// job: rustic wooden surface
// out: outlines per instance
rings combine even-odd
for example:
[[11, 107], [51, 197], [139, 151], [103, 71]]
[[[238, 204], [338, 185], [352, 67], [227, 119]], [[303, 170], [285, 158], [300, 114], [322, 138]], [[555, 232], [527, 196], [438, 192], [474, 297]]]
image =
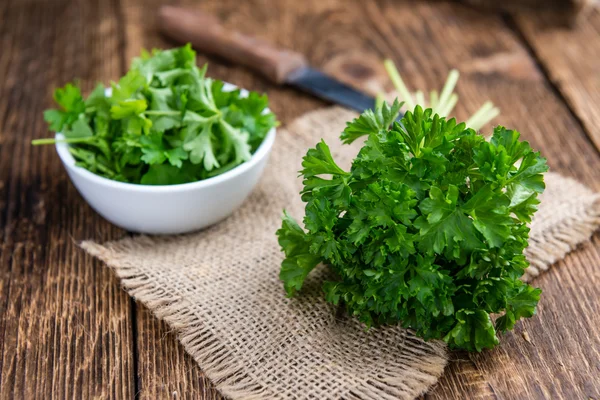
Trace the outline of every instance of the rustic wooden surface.
[[[117, 280], [107, 269], [77, 248], [77, 241], [87, 239], [102, 241], [119, 238], [127, 233], [107, 223], [86, 205], [68, 180], [53, 149], [30, 147], [30, 139], [49, 135], [40, 113], [50, 105], [53, 88], [77, 77], [88, 91], [96, 81], [116, 80], [142, 47], [165, 47], [173, 45], [155, 32], [154, 15], [161, 0], [2, 0], [0, 10], [0, 398], [94, 398], [196, 398], [216, 399], [221, 397], [176, 340], [176, 335], [121, 290]], [[205, 0], [194, 6], [222, 17], [224, 24], [304, 53], [314, 65], [369, 92], [389, 88], [379, 60], [391, 56], [412, 87], [439, 88], [449, 68], [457, 67], [463, 74], [457, 91], [461, 98], [457, 116], [464, 117], [489, 98], [502, 109], [502, 123], [519, 129], [548, 159], [553, 170], [564, 172], [600, 191], [600, 12], [596, 12], [574, 31], [551, 28], [544, 19], [519, 19], [479, 13], [462, 6], [394, 1], [298, 0], [271, 1]], [[497, 349], [476, 355], [457, 352], [439, 384], [425, 397], [433, 399], [494, 398], [600, 399], [600, 234], [533, 282], [544, 290], [537, 317], [518, 324]], [[217, 59], [210, 59], [210, 74], [249, 89], [268, 92], [273, 109], [283, 123], [325, 104], [291, 89], [274, 87], [258, 76]]]
[[575, 29], [554, 29], [547, 17], [535, 19], [527, 18], [517, 18], [517, 25], [534, 54], [538, 59], [550, 82], [561, 92], [568, 106], [576, 117], [581, 123], [596, 147], [600, 149], [600, 102], [600, 12], [596, 11], [589, 15], [586, 23], [578, 25]]

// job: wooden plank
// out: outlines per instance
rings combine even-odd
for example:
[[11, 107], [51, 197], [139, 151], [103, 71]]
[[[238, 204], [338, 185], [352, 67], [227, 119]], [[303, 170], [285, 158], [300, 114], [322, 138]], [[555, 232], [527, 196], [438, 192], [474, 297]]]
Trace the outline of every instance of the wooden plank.
[[104, 221], [83, 201], [69, 182], [53, 147], [33, 148], [30, 144], [31, 138], [49, 136], [41, 112], [51, 105], [51, 90], [78, 76], [88, 91], [96, 81], [118, 77], [122, 71], [114, 3], [79, 1], [16, 1], [0, 2], [0, 144], [0, 289], [0, 398], [34, 399], [69, 398], [134, 398], [133, 352], [131, 302], [109, 271], [77, 248], [76, 241], [91, 238], [102, 241], [119, 237], [123, 232]]
[[137, 309], [137, 340], [139, 359], [138, 358], [139, 394], [139, 399], [160, 399], [164, 398], [183, 399], [201, 399], [214, 400], [222, 398], [212, 384], [204, 375], [201, 369], [191, 356], [185, 352], [182, 345], [177, 341], [176, 334], [168, 327], [166, 323], [157, 319], [144, 307], [139, 305]]
[[596, 7], [572, 29], [560, 28], [553, 27], [552, 21], [546, 16], [515, 17], [516, 26], [521, 32], [531, 47], [532, 51], [542, 64], [545, 71], [552, 82], [565, 98], [573, 112], [581, 122], [596, 147], [600, 150], [600, 83], [600, 8]]

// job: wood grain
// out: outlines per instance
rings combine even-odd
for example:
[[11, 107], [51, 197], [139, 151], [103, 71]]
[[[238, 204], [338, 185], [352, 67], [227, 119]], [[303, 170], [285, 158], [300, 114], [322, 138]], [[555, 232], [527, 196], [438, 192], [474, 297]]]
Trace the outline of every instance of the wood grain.
[[[31, 148], [28, 140], [47, 135], [40, 111], [49, 106], [51, 89], [77, 76], [86, 90], [95, 82], [118, 78], [141, 47], [168, 47], [173, 44], [157, 33], [154, 16], [163, 0], [68, 1], [0, 1], [0, 167], [0, 386], [0, 398], [134, 398], [221, 398], [177, 340], [175, 333], [139, 304], [133, 306], [109, 271], [79, 251], [74, 242], [81, 239], [110, 240], [125, 234], [98, 217], [75, 192], [51, 148]], [[577, 106], [569, 96], [593, 96], [586, 50], [576, 47], [557, 68], [538, 50], [558, 41], [556, 33], [525, 27], [518, 20], [519, 31], [501, 18], [456, 5], [389, 1], [297, 0], [208, 0], [176, 2], [217, 15], [224, 25], [265, 39], [277, 46], [301, 52], [316, 66], [368, 92], [391, 89], [380, 61], [391, 56], [412, 88], [440, 88], [450, 67], [460, 68], [458, 118], [464, 118], [489, 98], [502, 109], [501, 123], [519, 129], [549, 160], [552, 169], [575, 177], [600, 191], [600, 156], [591, 141], [599, 100], [588, 107]], [[505, 336], [500, 348], [477, 355], [456, 353], [438, 385], [425, 397], [434, 399], [493, 398], [600, 398], [600, 347], [599, 278], [600, 242], [598, 236], [533, 283], [544, 290], [539, 313]], [[277, 116], [284, 124], [325, 103], [287, 88], [276, 87], [247, 70], [214, 58], [199, 57], [199, 62], [210, 61], [209, 74], [249, 89], [267, 92]], [[551, 68], [570, 69], [582, 64], [583, 82], [568, 74], [568, 79], [547, 81]], [[588, 37], [598, 25], [594, 16], [589, 27], [581, 27]]]
[[139, 394], [139, 399], [161, 399], [165, 398], [182, 399], [199, 399], [214, 400], [222, 398], [212, 384], [203, 374], [202, 370], [190, 355], [186, 353], [176, 338], [176, 333], [171, 331], [167, 325], [153, 316], [150, 311], [140, 305], [137, 309], [137, 340], [139, 359], [138, 358]]
[[86, 238], [108, 240], [121, 236], [123, 232], [104, 221], [84, 203], [65, 175], [53, 147], [35, 148], [30, 145], [31, 138], [49, 135], [40, 113], [51, 104], [51, 89], [78, 76], [87, 91], [95, 81], [119, 77], [122, 67], [114, 5], [101, 1], [2, 1], [0, 5], [0, 33], [2, 53], [0, 59], [0, 223], [0, 398], [42, 399], [61, 398], [132, 398], [134, 394], [134, 346], [132, 332], [131, 301], [108, 270], [78, 249], [76, 241]]
[[518, 17], [515, 21], [536, 57], [538, 57], [552, 84], [561, 92], [573, 112], [581, 122], [596, 147], [600, 150], [600, 82], [600, 8], [593, 8], [587, 18], [572, 29], [557, 29], [552, 27], [552, 21], [545, 17], [540, 16], [528, 18]]

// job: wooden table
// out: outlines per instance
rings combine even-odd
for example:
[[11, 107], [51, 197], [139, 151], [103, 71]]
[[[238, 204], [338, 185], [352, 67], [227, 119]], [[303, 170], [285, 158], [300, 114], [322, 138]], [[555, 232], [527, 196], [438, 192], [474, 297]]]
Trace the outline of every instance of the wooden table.
[[[218, 392], [177, 342], [175, 333], [128, 297], [110, 271], [77, 247], [78, 240], [107, 241], [127, 234], [104, 220], [88, 207], [70, 183], [53, 148], [32, 148], [29, 140], [49, 135], [41, 111], [50, 106], [52, 89], [77, 77], [87, 92], [98, 81], [116, 80], [142, 48], [173, 46], [155, 32], [154, 15], [161, 0], [1, 0], [0, 5], [0, 398], [44, 398], [220, 398]], [[391, 56], [412, 88], [439, 88], [451, 67], [461, 69], [459, 119], [464, 117], [489, 98], [502, 109], [502, 124], [519, 129], [548, 159], [551, 167], [600, 190], [600, 12], [596, 11], [574, 31], [552, 28], [544, 20], [490, 15], [452, 4], [392, 1], [304, 0], [267, 1], [203, 0], [196, 7], [220, 16], [227, 25], [304, 53], [314, 65], [365, 90], [390, 89], [380, 59]], [[425, 398], [505, 398], [600, 399], [600, 234], [587, 243], [533, 283], [544, 290], [537, 317], [519, 323], [496, 350], [472, 355], [457, 352], [440, 382]], [[250, 89], [267, 92], [282, 123], [325, 104], [287, 88], [279, 88], [241, 68], [210, 58], [210, 74]]]

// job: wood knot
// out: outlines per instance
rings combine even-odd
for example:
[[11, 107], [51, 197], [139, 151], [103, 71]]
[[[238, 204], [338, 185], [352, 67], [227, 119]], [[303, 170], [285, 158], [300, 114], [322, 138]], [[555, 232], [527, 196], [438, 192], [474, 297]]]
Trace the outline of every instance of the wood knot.
[[527, 53], [520, 51], [514, 52], [504, 52], [492, 54], [482, 57], [472, 59], [460, 66], [461, 72], [470, 73], [476, 73], [486, 75], [499, 75], [518, 80], [539, 81], [543, 79], [539, 70], [531, 58]]
[[375, 71], [371, 67], [353, 62], [346, 62], [341, 65], [341, 69], [344, 74], [349, 77], [359, 80], [367, 80], [375, 75]]
[[324, 67], [325, 72], [344, 82], [373, 95], [384, 90], [385, 85], [388, 81], [387, 75], [383, 66], [383, 62], [378, 55], [368, 53], [364, 51], [352, 51], [354, 52], [340, 54], [330, 59]]

